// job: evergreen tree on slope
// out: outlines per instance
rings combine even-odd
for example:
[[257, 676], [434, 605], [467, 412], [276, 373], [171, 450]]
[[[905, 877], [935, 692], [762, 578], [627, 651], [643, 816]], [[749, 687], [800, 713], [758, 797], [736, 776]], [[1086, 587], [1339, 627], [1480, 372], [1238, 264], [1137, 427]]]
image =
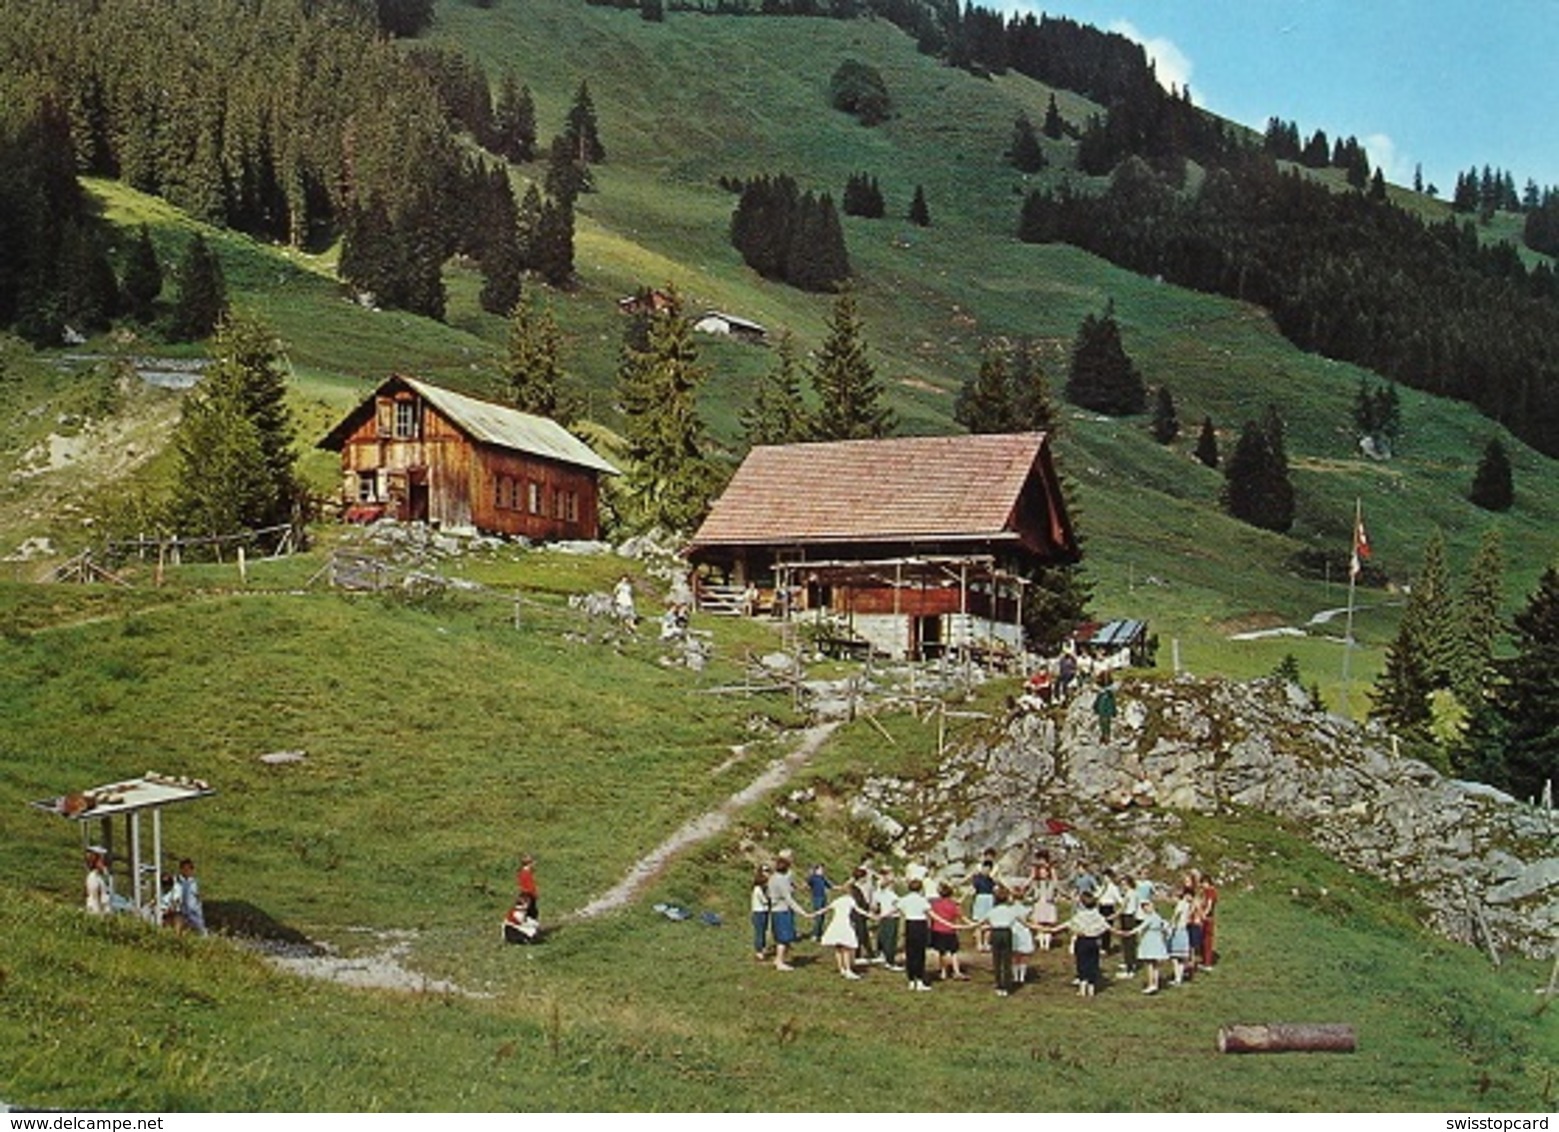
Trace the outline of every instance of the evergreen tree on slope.
[[883, 404], [884, 390], [867, 355], [867, 349], [853, 293], [847, 288], [837, 298], [828, 321], [828, 333], [820, 350], [812, 378], [819, 405], [812, 419], [811, 435], [818, 440], [841, 440], [885, 437], [894, 429], [895, 419], [891, 409]]

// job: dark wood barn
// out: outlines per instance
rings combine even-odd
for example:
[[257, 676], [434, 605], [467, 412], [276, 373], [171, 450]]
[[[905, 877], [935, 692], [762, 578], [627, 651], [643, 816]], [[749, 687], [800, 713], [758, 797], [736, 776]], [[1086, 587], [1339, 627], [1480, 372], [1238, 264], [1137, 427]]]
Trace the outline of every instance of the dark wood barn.
[[599, 529], [599, 477], [618, 471], [555, 421], [402, 376], [392, 376], [346, 416], [318, 445], [341, 454], [343, 493], [349, 518], [369, 519], [384, 515], [399, 519], [546, 540], [598, 538]]
[[898, 438], [753, 448], [691, 542], [687, 552], [705, 592], [727, 593], [757, 586], [765, 604], [777, 603], [784, 613], [806, 608], [825, 615], [843, 639], [892, 656], [929, 656], [949, 648], [985, 646], [1016, 651], [1022, 644], [1022, 605], [1027, 576], [1039, 565], [1077, 561], [1079, 555], [1045, 433]]

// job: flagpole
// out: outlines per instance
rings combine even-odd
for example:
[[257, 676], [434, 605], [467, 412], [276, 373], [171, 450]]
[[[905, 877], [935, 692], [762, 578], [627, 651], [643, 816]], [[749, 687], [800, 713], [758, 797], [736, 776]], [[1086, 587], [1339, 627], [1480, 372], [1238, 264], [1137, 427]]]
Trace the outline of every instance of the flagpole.
[[1341, 682], [1341, 696], [1342, 714], [1346, 717], [1351, 717], [1349, 702], [1351, 655], [1353, 647], [1353, 631], [1356, 582], [1362, 568], [1360, 558], [1359, 533], [1362, 523], [1362, 500], [1356, 497], [1355, 522], [1350, 536], [1351, 541], [1348, 596]]

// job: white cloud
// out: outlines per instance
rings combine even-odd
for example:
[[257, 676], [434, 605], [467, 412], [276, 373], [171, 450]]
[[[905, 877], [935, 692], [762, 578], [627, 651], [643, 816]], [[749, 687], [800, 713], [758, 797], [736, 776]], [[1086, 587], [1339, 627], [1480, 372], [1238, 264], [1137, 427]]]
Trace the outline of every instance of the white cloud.
[[1119, 34], [1141, 45], [1154, 66], [1158, 80], [1164, 89], [1177, 88], [1182, 89], [1189, 85], [1194, 68], [1192, 61], [1172, 40], [1162, 37], [1150, 38], [1143, 35], [1128, 19], [1117, 19], [1111, 23], [1108, 30]]
[[1373, 169], [1382, 169], [1384, 178], [1392, 184], [1411, 186], [1414, 169], [1414, 165], [1409, 156], [1398, 152], [1390, 136], [1382, 133], [1374, 133], [1359, 139], [1366, 150]]

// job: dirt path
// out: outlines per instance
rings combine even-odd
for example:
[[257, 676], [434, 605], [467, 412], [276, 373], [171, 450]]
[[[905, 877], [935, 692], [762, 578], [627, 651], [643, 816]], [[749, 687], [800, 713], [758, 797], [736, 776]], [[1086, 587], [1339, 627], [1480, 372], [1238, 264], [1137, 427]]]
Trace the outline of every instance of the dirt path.
[[[575, 912], [562, 918], [564, 924], [590, 919], [626, 906], [652, 882], [678, 853], [727, 829], [737, 812], [785, 784], [823, 745], [838, 725], [827, 722], [804, 730], [797, 746], [787, 755], [774, 761], [746, 787], [726, 799], [718, 807], [688, 821], [646, 856], [633, 865], [619, 883]], [[385, 946], [375, 953], [348, 957], [331, 954], [266, 954], [267, 962], [292, 974], [363, 988], [486, 997], [484, 993], [469, 991], [448, 980], [431, 979], [404, 964], [416, 935], [410, 932], [378, 933]]]
[[631, 868], [621, 881], [571, 915], [566, 920], [586, 920], [623, 907], [639, 894], [666, 866], [673, 857], [690, 846], [726, 830], [737, 812], [783, 784], [818, 751], [836, 727], [837, 723], [825, 723], [806, 729], [796, 749], [783, 758], [777, 759], [749, 785], [728, 798], [717, 808], [690, 820]]

